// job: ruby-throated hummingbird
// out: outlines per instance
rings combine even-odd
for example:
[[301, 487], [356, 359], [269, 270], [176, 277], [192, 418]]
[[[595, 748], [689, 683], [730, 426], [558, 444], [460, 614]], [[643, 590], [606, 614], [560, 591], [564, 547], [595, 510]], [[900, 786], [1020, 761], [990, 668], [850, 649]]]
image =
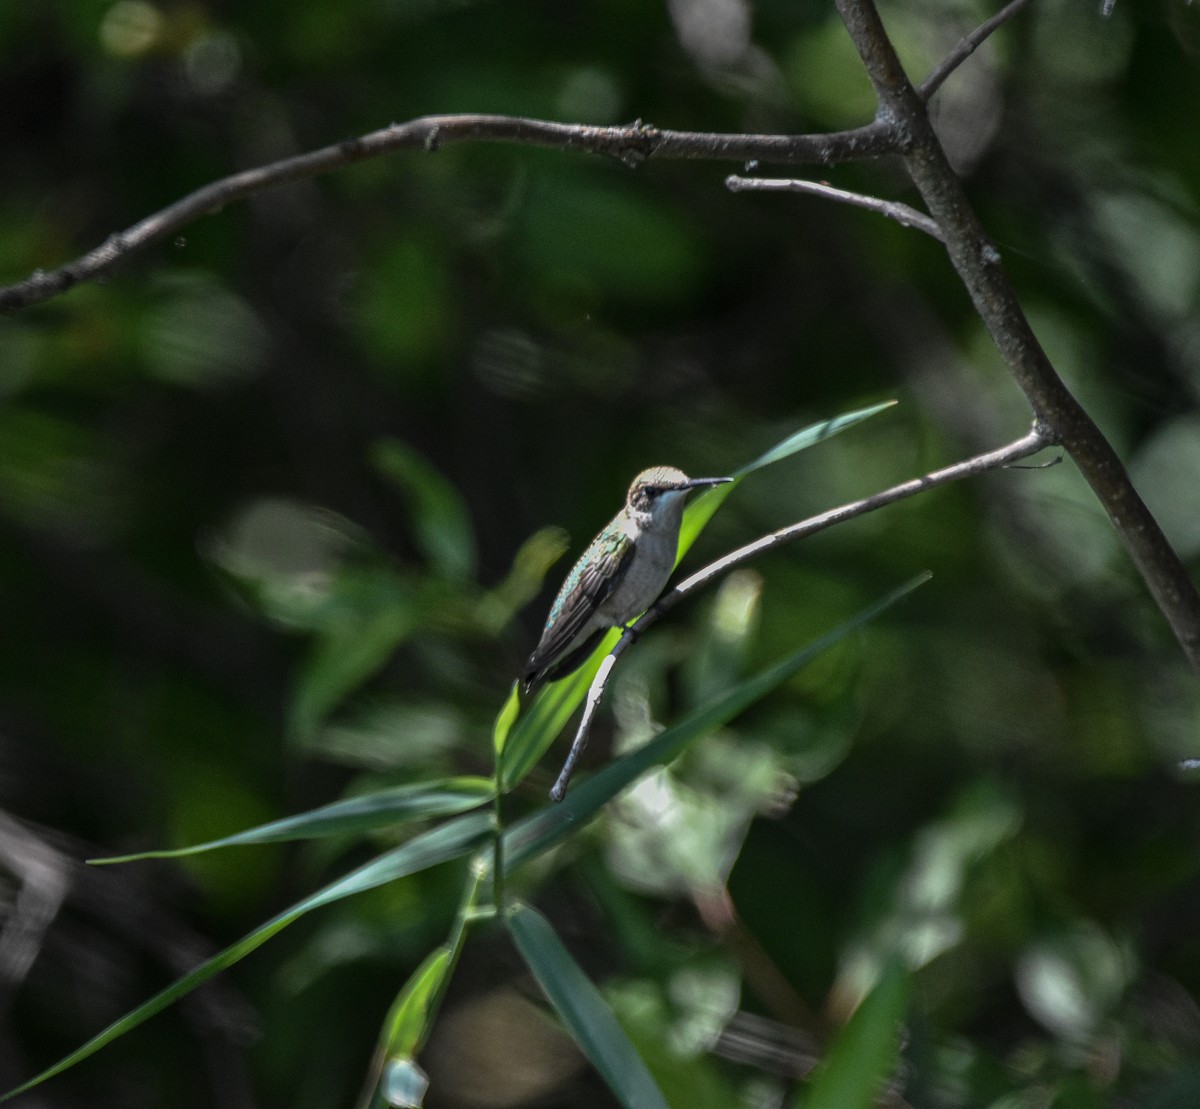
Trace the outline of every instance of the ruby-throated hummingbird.
[[609, 628], [625, 625], [655, 602], [667, 582], [676, 561], [680, 525], [686, 496], [690, 489], [732, 481], [727, 477], [692, 479], [675, 467], [659, 466], [640, 472], [629, 489], [624, 507], [585, 550], [568, 575], [552, 607], [540, 641], [521, 672], [522, 689], [528, 694], [547, 681], [558, 680], [582, 664]]

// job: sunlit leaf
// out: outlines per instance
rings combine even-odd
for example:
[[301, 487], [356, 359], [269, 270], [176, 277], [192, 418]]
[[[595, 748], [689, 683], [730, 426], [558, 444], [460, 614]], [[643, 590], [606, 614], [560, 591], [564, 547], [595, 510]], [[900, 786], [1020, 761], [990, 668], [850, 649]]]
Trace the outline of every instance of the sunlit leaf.
[[427, 958], [412, 976], [389, 1013], [387, 1025], [386, 1051], [389, 1057], [412, 1057], [424, 1040], [431, 1003], [435, 1000], [451, 968], [453, 951], [448, 947], [441, 947]]
[[892, 960], [877, 985], [856, 1010], [815, 1071], [805, 1097], [798, 1098], [793, 1104], [804, 1109], [872, 1109], [895, 1068], [901, 1039], [902, 1021], [908, 1004], [909, 979], [900, 960]]
[[493, 749], [498, 759], [503, 753], [512, 727], [517, 718], [520, 711], [520, 695], [518, 683], [514, 682], [509, 695], [498, 715], [493, 728]]
[[523, 779], [559, 736], [581, 702], [606, 653], [612, 648], [621, 633], [616, 628], [608, 633], [586, 663], [567, 677], [544, 687], [532, 705], [519, 720], [509, 735], [502, 763], [502, 789], [507, 790]]
[[800, 430], [737, 471], [734, 477], [741, 477], [794, 454], [840, 433], [896, 405], [897, 401], [890, 400], [812, 424]]
[[895, 405], [896, 401], [888, 401], [806, 426], [734, 472], [732, 482], [711, 487], [692, 499], [686, 507], [680, 533], [677, 562], [681, 561], [702, 530], [725, 500], [746, 476], [773, 463], [778, 462], [834, 436]]
[[547, 921], [533, 909], [523, 905], [508, 918], [508, 926], [518, 950], [567, 1029], [622, 1105], [630, 1109], [667, 1109], [667, 1104], [649, 1071], [598, 992], [569, 954]]

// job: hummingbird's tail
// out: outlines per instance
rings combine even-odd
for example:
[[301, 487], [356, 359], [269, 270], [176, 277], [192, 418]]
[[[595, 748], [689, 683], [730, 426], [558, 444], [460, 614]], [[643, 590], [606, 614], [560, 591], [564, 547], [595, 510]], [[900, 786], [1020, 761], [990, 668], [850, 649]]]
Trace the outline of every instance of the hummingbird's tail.
[[598, 629], [560, 659], [545, 659], [539, 649], [535, 649], [520, 673], [521, 690], [527, 696], [534, 694], [545, 682], [555, 681], [565, 677], [583, 664], [595, 649], [608, 629], [603, 627]]

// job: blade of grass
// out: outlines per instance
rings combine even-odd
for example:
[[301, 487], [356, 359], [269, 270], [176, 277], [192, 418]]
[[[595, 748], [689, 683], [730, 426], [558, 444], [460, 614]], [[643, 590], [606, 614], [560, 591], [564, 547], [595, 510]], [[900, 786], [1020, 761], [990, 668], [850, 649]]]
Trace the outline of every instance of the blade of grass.
[[549, 849], [575, 828], [590, 820], [611, 798], [651, 768], [666, 764], [694, 741], [720, 727], [779, 686], [813, 658], [903, 598], [932, 575], [925, 573], [906, 583], [817, 640], [743, 682], [717, 699], [706, 703], [638, 749], [619, 758], [573, 789], [563, 801], [546, 806], [513, 825], [503, 835], [506, 873]]
[[506, 748], [510, 733], [519, 716], [520, 710], [520, 702], [519, 683], [514, 680], [509, 695], [497, 716], [493, 729], [493, 747], [496, 758], [500, 759]]
[[533, 909], [523, 905], [508, 918], [508, 926], [518, 950], [570, 1034], [626, 1109], [668, 1109], [667, 1103], [649, 1071], [600, 995], [563, 945], [547, 921]]
[[888, 401], [814, 423], [796, 432], [732, 474], [733, 482], [710, 488], [690, 501], [684, 512], [676, 561], [677, 566], [700, 533], [724, 501], [747, 475], [828, 439], [895, 405], [897, 401]]
[[77, 1064], [156, 1014], [203, 982], [242, 959], [286, 927], [312, 910], [469, 853], [488, 838], [490, 827], [489, 813], [464, 815], [421, 835], [363, 865], [277, 915], [107, 1027], [79, 1048], [15, 1089], [0, 1097], [0, 1102], [6, 1101]]
[[889, 400], [881, 403], [840, 415], [824, 421], [820, 421], [801, 429], [737, 471], [733, 476], [739, 478], [825, 440], [896, 405], [897, 401]]
[[425, 1034], [430, 1005], [439, 992], [451, 965], [453, 951], [444, 945], [431, 954], [407, 983], [389, 1015], [386, 1050], [389, 1057], [409, 1058], [415, 1055]]
[[799, 1097], [793, 1104], [796, 1109], [872, 1109], [895, 1067], [900, 1046], [901, 1024], [908, 1004], [909, 979], [901, 962], [896, 958], [885, 969], [877, 985], [855, 1011], [813, 1074], [806, 1096]]
[[376, 791], [340, 801], [208, 842], [172, 849], [160, 849], [126, 855], [87, 860], [92, 864], [102, 865], [158, 858], [179, 858], [226, 847], [289, 841], [351, 833], [360, 833], [422, 819], [464, 812], [491, 801], [494, 791], [491, 779], [479, 777], [461, 777]]

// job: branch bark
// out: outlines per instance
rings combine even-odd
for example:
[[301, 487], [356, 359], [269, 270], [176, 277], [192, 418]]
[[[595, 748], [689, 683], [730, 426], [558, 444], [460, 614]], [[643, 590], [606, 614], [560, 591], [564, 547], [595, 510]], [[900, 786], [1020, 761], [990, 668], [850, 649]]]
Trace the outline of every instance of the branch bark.
[[1029, 4], [1032, 0], [1013, 0], [1006, 7], [962, 39], [939, 63], [920, 86], [919, 93], [922, 100], [928, 101], [946, 80], [965, 61], [1001, 26], [1013, 18]]
[[878, 121], [886, 121], [905, 142], [902, 159], [932, 218], [941, 229], [948, 255], [1013, 376], [1029, 402], [1038, 421], [1067, 452], [1094, 491], [1195, 671], [1200, 672], [1200, 596], [1184, 565], [1133, 486], [1124, 465], [1104, 435], [1058, 376], [1029, 324], [996, 249], [977, 218], [931, 124], [922, 95], [911, 84], [893, 48], [872, 0], [836, 0], [839, 12], [867, 70], [879, 100]]
[[731, 191], [794, 192], [811, 195], [871, 211], [892, 219], [904, 226], [915, 228], [942, 242], [942, 231], [931, 218], [906, 204], [836, 188], [827, 184], [801, 179], [751, 178], [730, 174], [724, 183]]
[[218, 212], [226, 205], [264, 190], [313, 177], [369, 159], [401, 151], [433, 152], [445, 146], [469, 142], [509, 143], [607, 155], [634, 167], [650, 157], [679, 160], [746, 160], [785, 164], [829, 164], [859, 161], [897, 153], [900, 147], [893, 129], [878, 120], [854, 130], [810, 135], [733, 134], [665, 130], [637, 121], [626, 126], [600, 127], [507, 116], [471, 114], [422, 117], [213, 181], [109, 238], [97, 248], [53, 270], [38, 270], [21, 282], [0, 287], [0, 311], [11, 311], [42, 302], [103, 274], [130, 255], [175, 234], [198, 218]]
[[747, 135], [664, 130], [637, 121], [624, 127], [595, 127], [496, 115], [426, 116], [212, 182], [113, 236], [91, 252], [52, 271], [36, 271], [25, 280], [0, 289], [0, 312], [38, 303], [103, 274], [132, 253], [170, 236], [197, 219], [245, 196], [396, 151], [425, 150], [462, 142], [505, 142], [609, 155], [633, 166], [648, 158], [760, 161], [781, 164], [834, 164], [900, 154], [979, 313], [1041, 425], [1063, 445], [1097, 495], [1194, 669], [1200, 672], [1200, 597], [1184, 566], [1133, 487], [1119, 457], [1055, 372], [1025, 317], [996, 249], [979, 223], [929, 121], [924, 101], [995, 29], [1022, 9], [1029, 0], [1015, 0], [961, 41], [933, 71], [919, 91], [912, 86], [897, 57], [872, 0], [837, 0], [837, 6], [874, 86], [879, 104], [876, 120], [858, 129], [821, 135]]

